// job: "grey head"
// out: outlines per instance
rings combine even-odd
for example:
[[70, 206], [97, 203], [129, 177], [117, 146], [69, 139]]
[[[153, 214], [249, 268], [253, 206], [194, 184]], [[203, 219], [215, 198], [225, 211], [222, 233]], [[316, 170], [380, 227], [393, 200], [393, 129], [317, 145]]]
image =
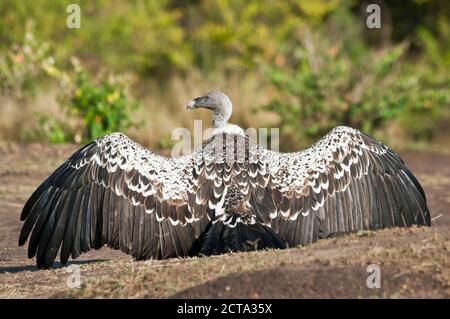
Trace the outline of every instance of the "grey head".
[[230, 117], [232, 113], [232, 104], [230, 99], [224, 93], [217, 91], [211, 91], [202, 96], [196, 98], [190, 101], [187, 105], [187, 109], [190, 110], [198, 108], [205, 108], [210, 110], [214, 112], [213, 119], [213, 126], [215, 129], [223, 126], [227, 124]]

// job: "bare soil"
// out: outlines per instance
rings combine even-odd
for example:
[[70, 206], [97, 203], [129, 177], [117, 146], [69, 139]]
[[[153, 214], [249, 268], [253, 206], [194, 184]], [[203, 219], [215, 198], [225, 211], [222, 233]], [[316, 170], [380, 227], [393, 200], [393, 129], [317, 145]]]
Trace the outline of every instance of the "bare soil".
[[[422, 152], [408, 152], [400, 155], [416, 175], [422, 184], [426, 193], [433, 220], [433, 226], [429, 228], [391, 229], [374, 232], [365, 232], [321, 241], [306, 247], [299, 247], [278, 251], [273, 250], [247, 253], [240, 253], [204, 258], [182, 258], [159, 261], [132, 261], [130, 257], [120, 252], [105, 248], [87, 253], [68, 264], [80, 266], [81, 288], [69, 288], [67, 282], [71, 275], [70, 269], [57, 264], [52, 270], [37, 270], [34, 260], [27, 259], [27, 248], [16, 246], [22, 222], [18, 221], [23, 204], [37, 186], [66, 158], [77, 149], [76, 145], [51, 146], [38, 144], [25, 145], [1, 142], [0, 147], [0, 298], [198, 298], [325, 298], [450, 298], [450, 155]], [[368, 273], [367, 266], [372, 264], [379, 265], [381, 273], [381, 288], [368, 288], [367, 283]]]

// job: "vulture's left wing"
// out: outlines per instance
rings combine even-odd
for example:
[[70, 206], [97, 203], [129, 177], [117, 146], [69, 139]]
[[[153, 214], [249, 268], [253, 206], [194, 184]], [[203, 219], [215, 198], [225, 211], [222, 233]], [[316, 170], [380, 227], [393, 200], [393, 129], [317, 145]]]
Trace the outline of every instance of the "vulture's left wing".
[[114, 133], [98, 139], [79, 150], [74, 154], [40, 185], [27, 202], [22, 211], [21, 220], [25, 220], [18, 243], [23, 246], [31, 232], [28, 250], [29, 259], [37, 255], [37, 264], [39, 268], [51, 267], [59, 250], [61, 250], [61, 262], [66, 263], [70, 255], [74, 258], [93, 248], [97, 249], [106, 244], [115, 249], [120, 249], [137, 259], [160, 258], [189, 255], [210, 219], [207, 210], [203, 209], [200, 214], [194, 215], [188, 207], [189, 191], [192, 191], [192, 160], [191, 156], [174, 159], [168, 158], [152, 153], [122, 134]]
[[381, 143], [355, 129], [347, 127], [337, 127], [319, 141], [307, 149], [296, 153], [281, 153], [260, 149], [260, 155], [269, 166], [271, 181], [264, 194], [254, 201], [264, 222], [272, 227], [289, 245], [307, 244], [324, 237], [366, 229], [377, 229], [396, 226], [430, 225], [430, 216], [426, 203], [425, 195], [420, 184], [397, 154]]

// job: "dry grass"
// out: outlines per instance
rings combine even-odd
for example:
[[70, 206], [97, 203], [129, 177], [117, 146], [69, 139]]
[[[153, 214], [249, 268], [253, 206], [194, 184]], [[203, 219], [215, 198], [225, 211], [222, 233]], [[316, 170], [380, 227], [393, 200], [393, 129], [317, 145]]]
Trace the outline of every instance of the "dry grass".
[[[220, 297], [222, 292], [227, 297], [303, 297], [314, 293], [314, 289], [300, 293], [294, 288], [286, 288], [293, 284], [300, 286], [314, 277], [316, 271], [324, 271], [329, 281], [337, 280], [342, 273], [350, 277], [347, 282], [340, 282], [336, 288], [343, 286], [347, 297], [365, 296], [364, 292], [373, 293], [365, 287], [365, 280], [360, 278], [366, 271], [367, 264], [378, 263], [386, 277], [384, 283], [386, 287], [378, 297], [441, 297], [450, 296], [450, 246], [449, 227], [393, 229], [347, 236], [319, 242], [306, 247], [301, 247], [278, 251], [264, 251], [245, 253], [239, 253], [203, 258], [182, 258], [159, 261], [134, 262], [126, 259], [80, 264], [82, 284], [81, 289], [71, 289], [66, 286], [67, 273], [65, 268], [37, 271], [31, 269], [15, 273], [5, 273], [1, 275], [0, 297], [31, 298], [37, 297], [70, 298], [165, 298], [178, 294], [177, 297], [195, 297], [200, 293], [211, 295], [200, 297]], [[306, 271], [308, 278], [290, 278], [291, 283], [271, 281], [272, 290], [269, 295], [257, 288], [260, 282], [267, 282], [271, 277], [270, 272], [276, 272], [284, 269], [301, 273]], [[239, 290], [240, 275], [254, 277], [249, 284]], [[417, 281], [433, 282], [433, 286], [417, 292]], [[408, 282], [401, 281], [401, 285], [393, 285], [388, 278], [395, 279], [409, 275]], [[326, 297], [334, 292], [328, 289], [314, 297]], [[217, 289], [216, 280], [223, 281]], [[215, 290], [209, 289], [212, 284]]]
[[[356, 235], [318, 243], [307, 247], [302, 247], [281, 251], [272, 251], [232, 254], [207, 258], [178, 259], [169, 261], [140, 263], [125, 263], [121, 265], [120, 277], [106, 275], [87, 281], [81, 290], [72, 290], [68, 296], [85, 298], [100, 297], [114, 297], [121, 298], [138, 297], [165, 298], [177, 293], [182, 293], [179, 297], [191, 295], [182, 291], [190, 287], [206, 285], [220, 278], [227, 278], [237, 274], [256, 273], [260, 270], [273, 271], [282, 268], [294, 269], [298, 271], [323, 267], [328, 271], [330, 281], [342, 269], [358, 269], [364, 272], [368, 264], [377, 263], [384, 270], [398, 277], [408, 274], [413, 274], [418, 277], [426, 275], [437, 282], [440, 287], [434, 297], [450, 294], [450, 238], [445, 234], [446, 230], [428, 230], [422, 229], [400, 230], [389, 230], [371, 234], [370, 237]], [[282, 291], [289, 286], [282, 282], [270, 282], [274, 286], [279, 286], [271, 297], [302, 297], [294, 292]], [[406, 285], [386, 291], [384, 297], [388, 297], [398, 292], [403, 296], [415, 296]], [[238, 286], [230, 296], [251, 297], [252, 295], [241, 295], [239, 291], [239, 280], [230, 280], [228, 286]], [[259, 281], [268, 281], [271, 276], [267, 274], [256, 279], [250, 284], [257, 286]], [[203, 295], [202, 297], [220, 296], [208, 290], [209, 295]], [[67, 296], [65, 292], [56, 292], [55, 297]], [[349, 284], [347, 295], [354, 296]], [[254, 290], [257, 296], [264, 292]], [[298, 284], [305, 279], [298, 277]], [[405, 238], [402, 244], [397, 241]], [[232, 290], [224, 285], [226, 291]], [[327, 296], [325, 290], [322, 296]], [[359, 285], [364, 286], [363, 280]], [[247, 290], [243, 286], [240, 290]]]

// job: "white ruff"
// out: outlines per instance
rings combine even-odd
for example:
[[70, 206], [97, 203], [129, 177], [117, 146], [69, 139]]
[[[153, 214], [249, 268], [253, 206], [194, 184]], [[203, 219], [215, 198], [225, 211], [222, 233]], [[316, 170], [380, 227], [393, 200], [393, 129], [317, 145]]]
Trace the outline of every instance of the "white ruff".
[[236, 125], [232, 124], [227, 124], [214, 130], [212, 134], [214, 135], [224, 133], [228, 134], [232, 134], [245, 135], [244, 130], [240, 127]]

